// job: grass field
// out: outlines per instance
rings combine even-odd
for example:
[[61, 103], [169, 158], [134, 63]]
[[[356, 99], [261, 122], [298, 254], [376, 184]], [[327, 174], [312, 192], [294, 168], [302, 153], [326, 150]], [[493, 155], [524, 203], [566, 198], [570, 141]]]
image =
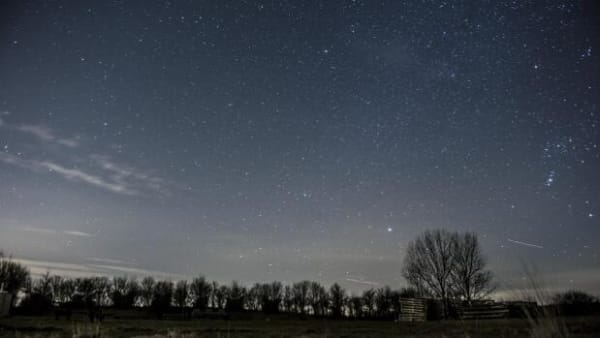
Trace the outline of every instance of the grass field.
[[521, 319], [474, 321], [449, 321], [414, 323], [405, 323], [362, 321], [337, 321], [312, 319], [302, 320], [264, 318], [260, 320], [168, 320], [134, 319], [107, 319], [101, 324], [91, 324], [82, 317], [69, 320], [56, 320], [52, 317], [15, 317], [0, 319], [0, 337], [7, 337], [349, 337], [530, 337], [600, 337], [600, 317], [579, 317], [556, 319], [547, 319], [537, 324]]

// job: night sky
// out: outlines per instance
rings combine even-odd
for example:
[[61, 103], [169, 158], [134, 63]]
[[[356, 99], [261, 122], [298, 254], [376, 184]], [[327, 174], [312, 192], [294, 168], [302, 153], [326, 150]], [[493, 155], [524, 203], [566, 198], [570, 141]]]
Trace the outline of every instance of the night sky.
[[592, 1], [319, 1], [47, 1], [2, 1], [0, 9], [0, 247], [31, 267], [33, 273], [140, 275], [149, 274], [176, 279], [202, 275], [221, 282], [296, 281], [306, 279], [339, 284], [353, 291], [385, 284], [397, 288], [406, 284], [400, 272], [407, 243], [425, 229], [475, 230], [503, 291], [519, 288], [524, 264], [535, 265], [547, 286], [600, 292], [600, 12]]

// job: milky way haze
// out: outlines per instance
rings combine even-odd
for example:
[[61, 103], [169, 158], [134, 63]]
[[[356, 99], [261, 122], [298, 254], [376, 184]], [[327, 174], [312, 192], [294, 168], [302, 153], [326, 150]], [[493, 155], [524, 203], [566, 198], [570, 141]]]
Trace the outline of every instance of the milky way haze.
[[405, 285], [400, 270], [407, 243], [425, 229], [473, 230], [479, 235], [491, 267], [504, 289], [518, 288], [523, 261], [537, 266], [550, 287], [600, 291], [600, 11], [594, 1], [320, 1], [74, 1], [68, 2], [2, 1], [0, 12], [0, 247], [29, 265], [34, 273], [134, 275], [152, 274], [176, 279], [200, 274], [222, 282], [318, 280], [326, 284], [336, 281], [353, 291], [380, 284]]

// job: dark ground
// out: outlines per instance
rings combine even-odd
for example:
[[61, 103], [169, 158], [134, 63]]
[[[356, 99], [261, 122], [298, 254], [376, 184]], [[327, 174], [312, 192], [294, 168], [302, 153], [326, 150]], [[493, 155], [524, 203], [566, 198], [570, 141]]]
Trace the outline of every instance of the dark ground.
[[401, 337], [568, 337], [600, 337], [600, 317], [577, 317], [546, 319], [537, 324], [525, 319], [516, 319], [473, 321], [442, 321], [418, 323], [404, 323], [365, 321], [336, 321], [321, 319], [308, 319], [304, 320], [277, 318], [218, 320], [201, 319], [183, 320], [172, 319], [160, 320], [130, 318], [126, 319], [108, 318], [101, 324], [91, 324], [81, 314], [70, 320], [57, 320], [53, 317], [16, 317], [0, 319], [0, 337], [223, 337]]

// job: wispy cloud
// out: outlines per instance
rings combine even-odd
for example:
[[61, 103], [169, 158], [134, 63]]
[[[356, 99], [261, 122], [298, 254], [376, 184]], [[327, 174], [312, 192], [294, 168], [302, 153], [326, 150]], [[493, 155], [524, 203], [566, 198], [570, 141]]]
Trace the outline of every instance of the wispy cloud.
[[90, 238], [95, 236], [94, 234], [82, 231], [76, 230], [66, 230], [62, 231], [50, 228], [32, 227], [27, 226], [19, 229], [23, 231], [34, 233], [42, 235], [56, 235], [60, 233], [65, 234], [63, 235], [82, 237]]
[[137, 268], [114, 265], [91, 264], [90, 267], [95, 268], [102, 270], [111, 271], [113, 274], [118, 272], [135, 275], [148, 275], [163, 278], [169, 278], [184, 279], [188, 277], [181, 274], [171, 273], [155, 270]]
[[48, 169], [50, 171], [58, 174], [68, 180], [85, 183], [116, 193], [128, 195], [135, 195], [137, 192], [118, 182], [112, 181], [108, 181], [100, 176], [98, 176], [91, 174], [79, 169], [71, 169], [63, 167], [59, 164], [48, 161], [44, 161], [42, 162], [32, 162], [37, 166]]
[[22, 132], [27, 133], [34, 136], [41, 141], [48, 142], [53, 142], [65, 146], [73, 148], [79, 146], [79, 142], [76, 139], [62, 138], [55, 136], [51, 129], [47, 127], [38, 125], [22, 125], [15, 128]]
[[163, 279], [186, 279], [190, 276], [162, 271], [147, 269], [122, 266], [117, 264], [111, 265], [78, 263], [64, 262], [48, 261], [31, 259], [13, 258], [13, 260], [22, 264], [29, 268], [33, 276], [41, 276], [48, 272], [52, 274], [60, 275], [68, 277], [103, 276], [111, 277], [121, 275], [124, 273], [134, 276], [151, 276]]
[[350, 282], [360, 284], [373, 286], [377, 286], [381, 284], [376, 282], [366, 280], [362, 280], [351, 278], [346, 278], [343, 280]]
[[138, 186], [148, 190], [161, 191], [164, 185], [164, 181], [160, 178], [151, 175], [138, 169], [123, 164], [117, 163], [106, 156], [96, 154], [89, 156], [103, 171], [105, 171], [112, 181], [117, 182], [125, 186]]
[[96, 235], [89, 233], [85, 232], [76, 230], [66, 230], [68, 231], [63, 231], [64, 234], [73, 236], [82, 237], [86, 237], [88, 238], [93, 237]]
[[162, 193], [166, 193], [165, 184], [161, 178], [153, 176], [133, 167], [120, 164], [112, 160], [108, 156], [94, 155], [84, 155], [91, 160], [83, 167], [71, 167], [53, 160], [43, 160], [29, 159], [6, 152], [0, 152], [0, 162], [16, 166], [40, 173], [45, 172], [49, 172], [58, 175], [67, 180], [74, 182], [81, 182], [104, 190], [123, 195], [141, 195], [145, 192], [151, 191]]
[[54, 235], [58, 232], [54, 229], [45, 228], [31, 227], [25, 227], [21, 229], [24, 231], [42, 234], [53, 235]]
[[107, 258], [92, 257], [87, 259], [89, 260], [89, 261], [106, 264], [106, 263], [111, 264], [121, 265], [124, 264], [131, 264], [131, 262], [117, 259]]

